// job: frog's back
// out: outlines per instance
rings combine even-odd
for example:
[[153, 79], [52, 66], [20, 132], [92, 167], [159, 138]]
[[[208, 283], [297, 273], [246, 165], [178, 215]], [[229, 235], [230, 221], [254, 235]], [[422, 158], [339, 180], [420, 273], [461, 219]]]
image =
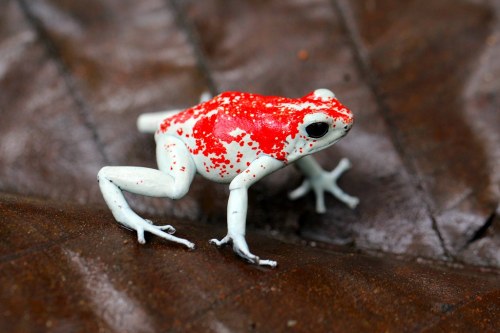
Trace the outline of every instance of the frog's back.
[[[235, 92], [226, 92], [217, 96], [210, 100], [178, 113], [163, 120], [157, 132], [183, 136], [178, 132], [190, 132], [190, 130], [202, 129], [213, 132], [213, 134], [221, 139], [227, 139], [227, 133], [238, 128], [251, 132], [258, 126], [263, 119], [268, 118], [267, 123], [278, 118], [281, 111], [274, 106], [283, 103], [290, 103], [294, 100], [288, 98], [267, 96], [255, 94]], [[285, 117], [282, 122], [287, 122]], [[283, 114], [284, 117], [288, 116]]]

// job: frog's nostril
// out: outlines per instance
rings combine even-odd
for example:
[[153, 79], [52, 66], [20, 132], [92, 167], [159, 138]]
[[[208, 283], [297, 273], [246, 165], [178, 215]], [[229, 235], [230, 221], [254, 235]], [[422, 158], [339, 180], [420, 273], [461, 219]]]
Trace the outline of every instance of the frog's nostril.
[[353, 123], [351, 122], [347, 124], [344, 126], [344, 128], [346, 131], [347, 133], [352, 127]]

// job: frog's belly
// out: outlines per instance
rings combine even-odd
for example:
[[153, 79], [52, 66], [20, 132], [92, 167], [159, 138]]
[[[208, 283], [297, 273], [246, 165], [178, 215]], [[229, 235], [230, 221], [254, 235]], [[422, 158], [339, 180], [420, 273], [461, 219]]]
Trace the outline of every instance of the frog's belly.
[[167, 129], [164, 135], [169, 135], [174, 136], [182, 140], [186, 145], [196, 165], [197, 172], [206, 178], [215, 182], [224, 183], [229, 183], [240, 173], [246, 170], [250, 164], [262, 154], [258, 144], [252, 140], [249, 135], [240, 130], [233, 131], [232, 135], [241, 137], [237, 140], [228, 142], [214, 136], [205, 137], [201, 137], [189, 127], [184, 127], [174, 124]]
[[247, 169], [251, 162], [255, 160], [258, 156], [254, 151], [243, 154], [238, 151], [229, 151], [227, 154], [219, 156], [211, 155], [207, 156], [200, 154], [193, 155], [193, 159], [195, 163], [198, 173], [204, 177], [212, 181], [222, 183], [229, 183], [239, 174]]

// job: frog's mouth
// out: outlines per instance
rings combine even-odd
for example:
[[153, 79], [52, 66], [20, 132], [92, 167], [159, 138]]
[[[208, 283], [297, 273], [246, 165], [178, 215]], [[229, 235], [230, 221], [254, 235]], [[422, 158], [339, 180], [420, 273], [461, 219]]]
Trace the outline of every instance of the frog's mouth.
[[348, 126], [345, 130], [346, 131], [339, 132], [338, 130], [334, 138], [332, 138], [325, 142], [317, 142], [317, 146], [312, 147], [310, 151], [312, 153], [314, 153], [322, 150], [328, 148], [328, 147], [333, 145], [346, 136], [349, 131], [352, 127], [353, 126]]
[[312, 148], [311, 149], [309, 153], [312, 154], [327, 148], [336, 143], [342, 138], [346, 135], [345, 134], [333, 140], [330, 140], [325, 143]]

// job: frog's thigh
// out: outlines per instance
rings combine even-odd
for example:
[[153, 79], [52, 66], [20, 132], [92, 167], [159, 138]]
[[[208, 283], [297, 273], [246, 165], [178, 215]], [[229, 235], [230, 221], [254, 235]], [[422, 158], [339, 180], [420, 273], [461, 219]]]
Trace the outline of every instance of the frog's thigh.
[[191, 183], [196, 173], [196, 167], [192, 157], [184, 142], [177, 137], [166, 135], [160, 135], [156, 141], [156, 153], [158, 168], [160, 171], [171, 176], [174, 181], [175, 190], [179, 195], [177, 196], [181, 197], [185, 195], [188, 191]]

